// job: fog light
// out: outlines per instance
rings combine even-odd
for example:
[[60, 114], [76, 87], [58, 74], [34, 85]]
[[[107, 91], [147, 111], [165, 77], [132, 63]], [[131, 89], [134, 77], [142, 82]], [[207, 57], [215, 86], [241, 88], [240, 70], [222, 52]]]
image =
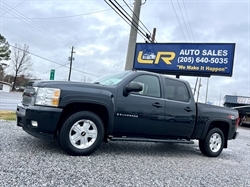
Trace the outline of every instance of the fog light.
[[37, 121], [31, 121], [31, 125], [34, 127], [38, 127], [38, 125]]

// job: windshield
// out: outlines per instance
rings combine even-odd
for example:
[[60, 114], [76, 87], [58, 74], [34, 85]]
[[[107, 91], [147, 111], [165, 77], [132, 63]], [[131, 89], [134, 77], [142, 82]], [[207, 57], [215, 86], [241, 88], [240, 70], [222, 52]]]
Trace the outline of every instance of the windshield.
[[122, 72], [109, 74], [96, 80], [91, 83], [93, 83], [109, 86], [117, 84], [120, 82], [129, 75], [129, 72], [128, 71], [124, 71]]

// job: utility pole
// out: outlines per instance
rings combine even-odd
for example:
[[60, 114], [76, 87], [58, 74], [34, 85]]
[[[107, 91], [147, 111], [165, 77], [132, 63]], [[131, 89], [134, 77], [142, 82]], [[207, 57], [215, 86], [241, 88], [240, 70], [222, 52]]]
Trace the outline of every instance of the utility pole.
[[83, 65], [82, 74], [81, 81], [82, 83], [83, 78], [83, 74], [85, 66], [85, 62], [84, 60]]
[[219, 106], [221, 106], [221, 92], [220, 95]]
[[155, 27], [153, 30], [152, 38], [151, 42], [154, 43], [155, 43], [156, 29]]
[[201, 83], [201, 78], [200, 78], [198, 87], [197, 98], [197, 103], [199, 98], [200, 87], [202, 86]]
[[197, 77], [194, 89], [194, 96], [195, 94], [198, 81], [198, 77]]
[[208, 77], [207, 82], [206, 94], [205, 101], [205, 105], [207, 103], [208, 93], [209, 82], [209, 78]]
[[127, 53], [125, 68], [125, 70], [131, 70], [133, 66], [133, 62], [134, 58], [135, 48], [137, 37], [137, 32], [138, 28], [139, 20], [141, 5], [141, 0], [135, 0], [134, 9], [133, 8], [132, 23], [134, 24], [131, 24], [130, 33], [128, 48]]
[[68, 81], [70, 81], [71, 73], [72, 65], [73, 59], [74, 61], [73, 53], [75, 53], [74, 50], [74, 46], [72, 46], [71, 51], [71, 56], [69, 58], [70, 63], [70, 67], [69, 72]]

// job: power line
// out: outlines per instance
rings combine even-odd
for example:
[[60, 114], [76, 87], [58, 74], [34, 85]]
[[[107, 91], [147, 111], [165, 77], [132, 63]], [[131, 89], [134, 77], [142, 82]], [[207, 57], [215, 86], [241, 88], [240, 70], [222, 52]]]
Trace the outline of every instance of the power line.
[[201, 27], [201, 29], [204, 37], [204, 30], [203, 25], [201, 19], [200, 13], [199, 4], [198, 0], [196, 0], [197, 7], [198, 11], [199, 20]]
[[[143, 23], [133, 11], [126, 2], [125, 0], [123, 0], [123, 1], [130, 10], [131, 11], [134, 16], [135, 14], [135, 17], [139, 20], [140, 24], [141, 22], [144, 27], [150, 34], [151, 36], [151, 33]], [[146, 0], [145, 1], [143, 4], [147, 3], [146, 2]]]
[[[83, 16], [88, 15], [99, 13], [112, 10], [111, 7], [110, 9], [106, 9], [93, 12], [86, 13], [74, 15], [63, 16], [57, 17], [39, 17], [41, 18], [36, 17], [30, 18], [32, 17], [27, 17], [27, 19], [35, 19], [33, 20], [38, 19], [38, 20], [45, 19], [59, 19], [70, 18], [79, 17]], [[14, 17], [3, 16], [3, 18], [4, 18], [17, 19]], [[21, 19], [23, 19], [22, 17]]]
[[177, 13], [173, 4], [172, 0], [171, 1], [171, 3], [175, 13], [177, 19], [179, 24], [184, 37], [187, 43], [187, 40], [182, 27], [179, 19]]
[[92, 55], [93, 53], [91, 51], [83, 49], [75, 49], [76, 51], [77, 53], [77, 51], [81, 53], [84, 52], [82, 53], [87, 53], [88, 55]]
[[187, 31], [187, 34], [190, 41], [191, 39], [191, 38], [189, 34], [188, 30], [185, 19], [184, 18], [182, 10], [180, 6], [179, 0], [177, 0], [177, 3], [180, 10], [181, 14], [185, 27]]
[[49, 51], [45, 49], [39, 45], [38, 45], [31, 41], [13, 32], [1, 26], [0, 26], [2, 29], [7, 30], [7, 31], [12, 33], [26, 40], [27, 41], [28, 41], [39, 47], [40, 47], [45, 50], [48, 51], [48, 52], [53, 54], [65, 60], [64, 58], [57, 54], [53, 52]]
[[[68, 63], [69, 62], [66, 63], [61, 65], [53, 69], [56, 69], [54, 70], [61, 68], [61, 67], [65, 67], [69, 68], [70, 67], [66, 66]], [[46, 73], [50, 72], [50, 70], [48, 71], [48, 70], [41, 73]]]
[[141, 4], [144, 5], [147, 1], [148, 0], [143, 0], [145, 1]]
[[141, 30], [137, 29], [137, 28], [136, 24], [135, 26], [133, 22], [129, 20], [127, 16], [125, 15], [124, 14], [114, 3], [110, 1], [110, 4], [107, 0], [103, 0], [120, 16], [126, 23], [127, 23], [131, 26], [132, 26], [133, 29], [144, 39], [148, 40], [147, 35], [146, 37], [146, 33], [145, 35]]
[[[131, 23], [133, 27], [137, 32], [137, 30], [141, 33], [142, 37], [146, 37], [142, 31], [138, 29], [138, 25], [133, 25], [135, 24], [131, 21], [129, 19], [124, 13], [125, 12], [123, 12], [111, 1], [109, 1], [116, 9], [117, 10], [113, 9], [114, 10], [121, 16], [121, 13], [123, 17], [122, 17], [131, 27]], [[105, 0], [105, 2], [109, 4], [110, 7], [110, 4]], [[123, 18], [125, 17], [127, 20], [127, 21]], [[119, 12], [117, 12], [118, 9]], [[131, 16], [129, 15], [128, 15], [129, 17]], [[119, 4], [118, 5], [119, 7]]]
[[[27, 23], [33, 27], [37, 29], [42, 32], [48, 36], [49, 36], [55, 40], [68, 47], [71, 47], [66, 43], [68, 42], [64, 41], [60, 38], [54, 34], [50, 32], [46, 29], [34, 22], [35, 21], [30, 20], [25, 16], [19, 12], [14, 9], [11, 10], [14, 10], [14, 12], [8, 12], [13, 15], [19, 19]], [[6, 7], [1, 7], [10, 11], [11, 7], [7, 5], [8, 4], [1, 2], [3, 3], [2, 5]], [[20, 17], [22, 18], [24, 19], [20, 19]]]
[[[29, 40], [11, 31], [1, 26], [0, 26], [2, 29], [7, 30], [7, 31], [12, 33], [30, 42], [37, 46], [42, 48], [50, 53], [51, 53], [59, 57], [64, 60], [66, 60], [64, 58], [57, 54], [47, 50], [42, 47], [38, 45], [33, 42], [32, 42]], [[70, 68], [67, 66], [65, 66], [69, 63], [67, 62], [66, 64], [58, 66], [59, 67], [53, 69], [58, 69], [62, 67]], [[45, 71], [47, 72], [43, 72], [46, 73], [50, 71]]]
[[7, 11], [2, 14], [1, 13], [1, 17], [4, 17], [2, 16], [8, 13], [14, 9], [22, 4], [28, 0], [25, 0], [23, 1], [10, 9], [10, 10]]
[[[63, 66], [69, 68], [68, 66], [64, 65], [54, 61], [41, 56], [31, 52], [28, 53], [30, 54], [37, 57], [50, 62], [57, 64], [61, 66]], [[72, 68], [72, 70], [74, 70], [78, 72], [83, 73], [94, 76], [98, 77], [100, 77], [94, 74], [89, 73], [82, 71]], [[16, 46], [12, 46], [14, 45], [9, 44], [10, 46], [22, 51], [24, 51], [24, 50]]]
[[[124, 12], [131, 18], [131, 21], [129, 22], [133, 23], [134, 21], [131, 15], [129, 15], [127, 11], [115, 0], [114, 0], [116, 3], [122, 10]], [[139, 24], [137, 25], [139, 29], [140, 27], [143, 31], [143, 32], [147, 33]], [[133, 13], [136, 17], [139, 22], [142, 22], [140, 20], [136, 15], [136, 13], [135, 15], [133, 11], [132, 10]], [[147, 27], [146, 29], [148, 30]], [[150, 34], [151, 36], [151, 33]]]
[[187, 17], [188, 22], [191, 32], [192, 37], [194, 42], [195, 42], [195, 37], [194, 37], [192, 28], [190, 22], [189, 17], [187, 13], [186, 7], [184, 1], [185, 0], [182, 0], [185, 12], [185, 13]]
[[[64, 70], [66, 71], [57, 72], [57, 77], [59, 75], [60, 76], [61, 75], [62, 76], [63, 74], [64, 78], [63, 76], [64, 79], [62, 80], [66, 80], [68, 79], [64, 77], [66, 76], [64, 75], [68, 73], [68, 70]], [[49, 73], [51, 71], [47, 71], [44, 73]], [[56, 69], [55, 68], [55, 70], [56, 70]]]

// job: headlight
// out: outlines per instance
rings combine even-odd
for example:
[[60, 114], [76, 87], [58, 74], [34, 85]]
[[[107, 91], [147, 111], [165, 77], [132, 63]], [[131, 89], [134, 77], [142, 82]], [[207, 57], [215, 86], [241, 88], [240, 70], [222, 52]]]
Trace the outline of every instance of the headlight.
[[35, 102], [36, 105], [40, 105], [53, 106], [57, 107], [59, 104], [60, 93], [60, 89], [50, 88], [38, 88], [37, 90]]

